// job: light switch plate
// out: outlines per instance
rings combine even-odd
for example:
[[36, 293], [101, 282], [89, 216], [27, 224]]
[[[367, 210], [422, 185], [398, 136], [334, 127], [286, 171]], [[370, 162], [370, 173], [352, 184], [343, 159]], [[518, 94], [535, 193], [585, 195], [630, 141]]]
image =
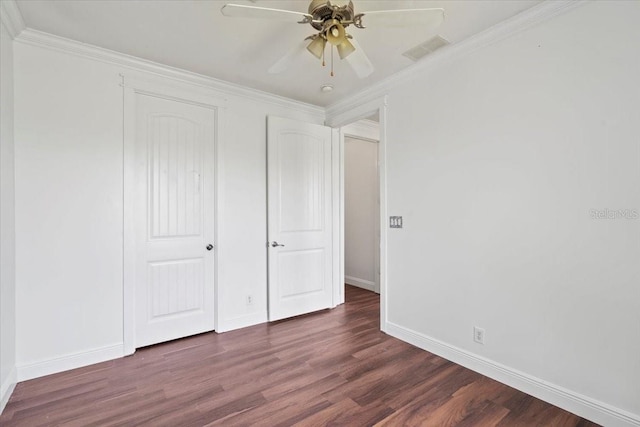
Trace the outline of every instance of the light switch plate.
[[401, 216], [390, 216], [390, 228], [403, 228], [403, 217]]

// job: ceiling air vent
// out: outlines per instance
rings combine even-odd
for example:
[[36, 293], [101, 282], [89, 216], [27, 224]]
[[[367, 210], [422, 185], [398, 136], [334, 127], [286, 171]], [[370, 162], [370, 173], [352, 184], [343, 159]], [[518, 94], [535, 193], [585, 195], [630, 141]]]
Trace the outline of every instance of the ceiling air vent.
[[436, 36], [410, 49], [403, 53], [403, 55], [414, 61], [417, 61], [427, 55], [451, 43], [437, 34]]

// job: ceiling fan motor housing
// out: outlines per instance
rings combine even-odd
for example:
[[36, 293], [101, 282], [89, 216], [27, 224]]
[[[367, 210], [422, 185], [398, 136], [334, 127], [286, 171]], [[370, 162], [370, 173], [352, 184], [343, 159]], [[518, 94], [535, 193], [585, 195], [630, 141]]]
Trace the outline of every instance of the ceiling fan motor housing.
[[313, 22], [310, 23], [314, 28], [320, 31], [324, 30], [324, 22], [328, 20], [335, 19], [342, 23], [346, 27], [354, 18], [354, 7], [352, 1], [312, 0], [309, 6], [308, 13], [313, 16]]

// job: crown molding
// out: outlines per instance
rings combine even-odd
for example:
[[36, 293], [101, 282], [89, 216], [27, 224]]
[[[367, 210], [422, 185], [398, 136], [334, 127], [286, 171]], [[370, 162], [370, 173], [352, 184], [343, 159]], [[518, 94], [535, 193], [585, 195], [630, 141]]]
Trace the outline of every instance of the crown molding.
[[14, 40], [26, 27], [20, 11], [15, 0], [2, 0], [0, 3], [0, 19], [11, 36]]
[[[325, 109], [322, 107], [294, 100], [255, 89], [250, 88], [218, 79], [151, 61], [103, 48], [32, 29], [26, 28], [15, 38], [17, 42], [63, 52], [77, 56], [102, 62], [130, 69], [149, 73], [213, 90], [223, 94], [247, 98], [254, 101], [259, 101], [286, 108], [290, 108], [324, 118]], [[4, 0], [0, 1], [4, 5]]]
[[327, 117], [333, 117], [350, 110], [361, 104], [386, 95], [390, 90], [400, 84], [418, 76], [439, 65], [484, 48], [514, 35], [586, 3], [586, 0], [547, 0], [541, 3], [462, 41], [438, 50], [421, 61], [350, 96], [329, 105], [326, 109]]

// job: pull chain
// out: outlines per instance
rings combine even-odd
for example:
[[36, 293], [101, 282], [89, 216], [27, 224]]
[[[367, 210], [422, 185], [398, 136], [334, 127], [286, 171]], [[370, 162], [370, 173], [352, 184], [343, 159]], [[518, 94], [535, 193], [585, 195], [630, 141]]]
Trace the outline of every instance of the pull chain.
[[334, 56], [333, 49], [331, 46], [331, 74], [330, 74], [333, 78], [334, 74]]

